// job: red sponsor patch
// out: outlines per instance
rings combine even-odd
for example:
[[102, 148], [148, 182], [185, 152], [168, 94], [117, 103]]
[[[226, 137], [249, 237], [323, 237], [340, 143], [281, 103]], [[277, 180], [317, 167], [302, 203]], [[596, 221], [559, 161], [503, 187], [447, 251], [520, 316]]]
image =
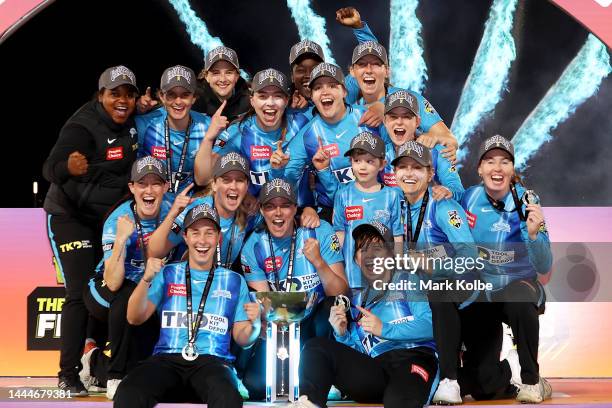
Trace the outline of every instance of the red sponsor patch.
[[[265, 259], [264, 263], [264, 267], [266, 272], [269, 273], [274, 271], [274, 268], [272, 262], [272, 258], [270, 257]], [[282, 266], [282, 257], [278, 256], [275, 258], [276, 262], [276, 267], [279, 272]]]
[[107, 149], [106, 154], [106, 160], [118, 160], [123, 159], [123, 146], [118, 146], [120, 147], [112, 147]]
[[167, 295], [168, 297], [173, 296], [186, 296], [186, 285], [184, 284], [178, 284], [170, 283], [167, 290]]
[[468, 224], [471, 227], [469, 228], [474, 228], [475, 225], [477, 220], [477, 216], [474, 214], [466, 210], [466, 212]]
[[272, 148], [269, 146], [262, 146], [252, 145], [250, 155], [252, 160], [263, 159], [270, 159], [272, 154]]
[[397, 186], [397, 182], [396, 179], [395, 174], [391, 173], [385, 173], [383, 176], [383, 183], [388, 186]]
[[157, 158], [163, 160], [167, 159], [167, 151], [165, 147], [166, 146], [153, 146], [152, 149], [152, 155]]
[[345, 208], [345, 217], [347, 221], [364, 219], [363, 218], [363, 207], [361, 206], [349, 206]]
[[429, 376], [429, 374], [425, 369], [418, 365], [412, 363], [411, 368], [411, 373], [414, 374], [421, 376], [425, 382], [428, 382]]
[[[143, 239], [145, 246], [148, 246], [148, 242], [150, 237], [153, 233], [154, 232], [151, 232], [143, 234]], [[141, 240], [139, 239], [138, 238], [136, 244], [137, 248], [140, 248], [140, 244]]]
[[331, 158], [336, 157], [340, 155], [340, 151], [337, 143], [332, 143], [334, 144], [325, 145], [323, 146], [323, 150], [328, 153], [329, 157]]

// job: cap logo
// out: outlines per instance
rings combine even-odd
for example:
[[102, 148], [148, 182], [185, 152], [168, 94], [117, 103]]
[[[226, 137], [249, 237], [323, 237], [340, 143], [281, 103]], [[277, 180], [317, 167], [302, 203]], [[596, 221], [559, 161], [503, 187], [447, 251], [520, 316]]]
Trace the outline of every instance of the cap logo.
[[193, 220], [197, 218], [201, 213], [203, 216], [207, 216], [215, 220], [216, 220], [217, 217], [216, 212], [210, 205], [205, 203], [206, 204], [201, 204], [196, 207], [192, 210], [191, 219]]
[[246, 161], [244, 157], [237, 153], [233, 152], [227, 154], [221, 158], [220, 167], [223, 168], [230, 163], [234, 166], [237, 162], [246, 172]]
[[326, 74], [326, 73], [331, 76], [335, 78], [337, 74], [337, 69], [334, 65], [327, 63], [321, 63], [314, 68], [311, 75], [311, 78], [314, 78], [318, 76], [322, 76]]
[[187, 81], [187, 83], [191, 84], [192, 75], [191, 74], [188, 70], [183, 67], [179, 66], [176, 66], [171, 68], [167, 71], [166, 78], [167, 78], [166, 82], [170, 82], [174, 76], [175, 78], [176, 76], [176, 81], [179, 81], [181, 76], [182, 77]]
[[377, 229], [380, 234], [384, 237], [388, 230], [388, 228], [378, 220], [377, 220], [370, 222], [370, 224]]
[[413, 151], [417, 154], [419, 158], [423, 158], [423, 146], [420, 144], [414, 141], [409, 141], [400, 147], [399, 156], [406, 155], [410, 155], [410, 152]]
[[138, 173], [141, 173], [144, 168], [148, 166], [150, 171], [154, 166], [161, 174], [165, 174], [164, 173], [163, 167], [161, 162], [153, 157], [149, 156], [148, 156], [141, 159], [137, 161], [136, 169]]
[[486, 140], [484, 148], [485, 151], [487, 151], [494, 145], [497, 147], [503, 146], [506, 150], [511, 151], [512, 151], [512, 146], [510, 142], [506, 139], [500, 135], [496, 135]]
[[122, 76], [123, 76], [123, 79], [129, 78], [132, 83], [135, 83], [135, 77], [134, 75], [127, 67], [123, 66], [118, 66], [111, 70], [110, 76], [111, 82], [116, 80], [117, 77]]
[[272, 83], [275, 79], [281, 86], [285, 87], [284, 79], [283, 75], [281, 73], [274, 69], [266, 69], [260, 73], [258, 80], [258, 83], [261, 84], [267, 80]]
[[415, 104], [414, 96], [411, 94], [405, 91], [398, 91], [388, 96], [388, 97], [387, 105], [389, 106], [393, 104], [399, 100], [400, 105], [405, 105], [405, 100], [410, 106], [414, 106]]
[[376, 150], [377, 141], [372, 134], [365, 132], [363, 132], [356, 136], [351, 147], [353, 148], [357, 146], [359, 144], [365, 144], [365, 143], [369, 144], [372, 150]]
[[291, 195], [290, 185], [286, 182], [283, 180], [279, 179], [275, 179], [268, 183], [266, 187], [266, 195], [270, 193], [270, 192], [275, 189], [278, 193], [282, 189], [288, 194], [286, 195]]
[[298, 55], [302, 53], [303, 52], [308, 52], [309, 48], [313, 50], [316, 53], [320, 53], [320, 46], [317, 44], [309, 40], [305, 40], [295, 44], [294, 49], [294, 55]]
[[235, 53], [232, 49], [229, 48], [224, 46], [220, 46], [210, 51], [208, 55], [208, 62], [211, 63], [216, 59], [222, 59], [221, 57], [225, 56], [228, 59], [233, 62], [236, 60]]
[[371, 41], [367, 41], [357, 46], [357, 54], [362, 54], [366, 49], [368, 53], [372, 53], [373, 49], [374, 50], [376, 54], [382, 57], [384, 51], [383, 47], [379, 44], [375, 42]]

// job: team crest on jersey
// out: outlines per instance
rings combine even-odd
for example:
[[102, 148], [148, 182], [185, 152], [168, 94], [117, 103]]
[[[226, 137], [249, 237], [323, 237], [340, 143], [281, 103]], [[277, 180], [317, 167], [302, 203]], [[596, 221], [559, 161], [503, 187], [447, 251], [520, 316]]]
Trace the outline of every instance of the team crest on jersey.
[[377, 220], [383, 223], [388, 223], [389, 219], [390, 221], [391, 216], [390, 212], [386, 210], [375, 210], [373, 220]]
[[457, 210], [450, 210], [452, 211], [448, 211], [449, 220], [449, 224], [457, 229], [459, 229], [460, 228], [462, 224], [462, 220]]
[[546, 224], [544, 221], [540, 226], [538, 230], [538, 232], [545, 233], [549, 232], [547, 230]]
[[492, 225], [490, 231], [493, 232], [501, 232], [510, 233], [511, 229], [510, 225], [502, 220], [500, 220], [493, 224]]
[[340, 243], [339, 239], [335, 233], [332, 233], [331, 236], [330, 249], [336, 252], [339, 252], [340, 250]]
[[424, 100], [425, 111], [430, 114], [435, 114], [436, 112], [432, 105], [426, 100]]

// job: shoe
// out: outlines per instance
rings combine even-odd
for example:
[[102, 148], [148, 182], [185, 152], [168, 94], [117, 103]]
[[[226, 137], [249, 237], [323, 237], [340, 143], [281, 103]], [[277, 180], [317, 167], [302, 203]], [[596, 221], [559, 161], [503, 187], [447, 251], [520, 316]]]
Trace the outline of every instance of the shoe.
[[507, 354], [506, 359], [508, 362], [512, 373], [511, 380], [511, 384], [512, 384], [520, 388], [522, 384], [521, 373], [521, 369], [519, 361], [518, 353], [517, 353], [516, 349], [510, 349]]
[[106, 389], [106, 395], [107, 399], [112, 400], [113, 400], [118, 387], [120, 384], [122, 380], [120, 379], [109, 379], [107, 380]]
[[94, 351], [98, 349], [96, 342], [92, 339], [87, 339], [85, 345], [81, 361], [82, 368], [79, 374], [80, 381], [81, 381], [88, 392], [104, 392], [105, 388], [101, 387], [97, 378], [91, 375], [91, 359]]
[[453, 380], [446, 378], [440, 381], [440, 382], [432, 400], [432, 404], [443, 405], [454, 405], [463, 403], [460, 392], [460, 387], [457, 380]]
[[307, 396], [303, 395], [299, 397], [299, 399], [285, 406], [288, 408], [319, 408], [319, 407], [310, 401], [309, 401]]
[[63, 391], [71, 397], [88, 397], [88, 392], [78, 377], [75, 375], [73, 376], [60, 376], [58, 379], [58, 388]]
[[544, 400], [552, 398], [552, 388], [548, 381], [541, 376], [538, 384], [531, 385], [527, 384], [523, 384], [520, 388], [520, 390], [516, 398], [517, 401], [523, 403], [529, 403], [533, 404], [540, 403]]

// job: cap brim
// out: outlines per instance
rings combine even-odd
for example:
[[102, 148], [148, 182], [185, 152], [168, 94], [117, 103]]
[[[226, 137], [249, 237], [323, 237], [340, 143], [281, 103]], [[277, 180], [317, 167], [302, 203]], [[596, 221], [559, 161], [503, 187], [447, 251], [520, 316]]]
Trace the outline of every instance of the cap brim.
[[480, 155], [479, 162], [482, 161], [483, 157], [489, 152], [497, 149], [500, 150], [505, 151], [510, 157], [513, 163], [515, 162], [515, 160], [514, 156], [510, 151], [503, 147], [497, 146], [495, 146], [485, 151]]
[[389, 240], [384, 237], [377, 228], [369, 224], [361, 224], [354, 229], [351, 235], [352, 235], [353, 240], [357, 240], [359, 236], [360, 235], [368, 231], [372, 231], [373, 232], [385, 243], [389, 243], [393, 242], [393, 240]]
[[137, 86], [126, 80], [116, 80], [118, 81], [114, 81], [111, 85], [107, 84], [102, 88], [112, 90], [120, 86], [125, 85], [127, 85], [132, 87], [138, 92], [136, 93], [140, 93], [139, 89]]
[[360, 150], [366, 153], [370, 154], [375, 157], [381, 159], [385, 157], [385, 152], [384, 152], [380, 155], [377, 156], [376, 154], [367, 150], [357, 147], [349, 149], [347, 152], [345, 152], [344, 156], [347, 157], [351, 156], [355, 151]]
[[212, 222], [219, 232], [221, 229], [220, 224], [215, 220], [209, 217], [201, 217], [187, 224], [184, 224], [183, 227], [183, 231], [190, 227], [197, 222], [201, 220], [208, 220]]
[[418, 163], [422, 165], [427, 167], [431, 167], [433, 163], [429, 163], [425, 160], [411, 156], [407, 155], [408, 156], [401, 156], [397, 157], [391, 161], [391, 166], [396, 166], [399, 161], [404, 158], [410, 158], [414, 160]]
[[290, 65], [297, 64], [300, 59], [304, 59], [307, 57], [313, 57], [321, 62], [324, 62], [324, 59], [318, 54], [317, 53], [308, 51], [297, 55], [290, 63]]

